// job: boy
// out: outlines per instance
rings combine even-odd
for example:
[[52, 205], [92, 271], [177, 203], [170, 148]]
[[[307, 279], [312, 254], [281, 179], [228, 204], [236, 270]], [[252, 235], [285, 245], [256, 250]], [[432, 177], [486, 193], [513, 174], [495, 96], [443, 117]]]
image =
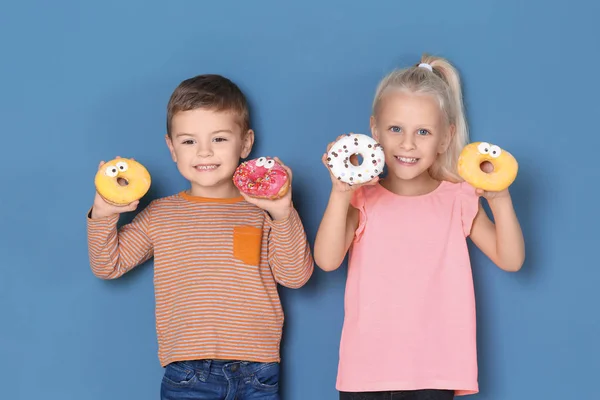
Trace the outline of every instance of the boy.
[[138, 201], [122, 208], [105, 203], [97, 193], [88, 220], [88, 241], [91, 269], [101, 279], [115, 279], [154, 256], [155, 304], [160, 363], [166, 368], [161, 387], [162, 400], [183, 398], [206, 399], [278, 399], [279, 349], [284, 317], [276, 284], [298, 289], [307, 282], [313, 272], [314, 264], [302, 222], [292, 204], [291, 190], [280, 200], [253, 199], [239, 193], [231, 178], [241, 159], [249, 155], [254, 142], [254, 133], [250, 126], [247, 100], [236, 84], [219, 75], [202, 75], [184, 81], [174, 90], [167, 107], [167, 145], [180, 173], [190, 182], [190, 190], [153, 201], [128, 224], [117, 230], [118, 214], [136, 209]]

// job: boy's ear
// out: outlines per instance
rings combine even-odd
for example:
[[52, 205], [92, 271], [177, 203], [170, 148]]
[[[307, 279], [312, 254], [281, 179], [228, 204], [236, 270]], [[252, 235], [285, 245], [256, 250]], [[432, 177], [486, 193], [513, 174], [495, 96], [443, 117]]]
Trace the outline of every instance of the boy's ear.
[[244, 159], [248, 157], [252, 149], [254, 142], [254, 131], [250, 128], [243, 137], [242, 140], [242, 147], [241, 158]]
[[174, 162], [177, 162], [176, 154], [174, 150], [174, 146], [173, 145], [172, 140], [168, 134], [166, 134], [165, 137], [166, 143], [168, 147], [171, 154], [171, 156]]
[[372, 136], [378, 143], [379, 141], [379, 140], [376, 127], [376, 121], [374, 116], [371, 116], [370, 119], [370, 128]]

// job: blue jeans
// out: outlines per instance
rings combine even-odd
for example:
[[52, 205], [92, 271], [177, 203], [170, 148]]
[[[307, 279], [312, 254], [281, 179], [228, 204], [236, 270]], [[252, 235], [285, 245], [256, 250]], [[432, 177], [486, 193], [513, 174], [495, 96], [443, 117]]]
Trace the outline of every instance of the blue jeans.
[[262, 363], [239, 361], [196, 360], [198, 361], [184, 361], [172, 363], [166, 366], [161, 386], [161, 400], [235, 400], [252, 400], [256, 399], [267, 400], [279, 400], [278, 388], [279, 384], [279, 363]]

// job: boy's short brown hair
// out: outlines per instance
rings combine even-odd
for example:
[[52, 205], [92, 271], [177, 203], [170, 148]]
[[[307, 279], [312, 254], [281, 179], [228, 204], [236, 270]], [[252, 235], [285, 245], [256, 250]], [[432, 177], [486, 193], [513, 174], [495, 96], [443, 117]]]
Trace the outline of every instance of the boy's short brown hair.
[[236, 114], [239, 120], [243, 135], [250, 129], [250, 124], [249, 109], [246, 97], [238, 86], [229, 79], [220, 75], [212, 74], [205, 74], [193, 77], [181, 82], [172, 94], [167, 106], [167, 134], [171, 137], [171, 124], [173, 116], [178, 112], [202, 108], [219, 112], [226, 111]]

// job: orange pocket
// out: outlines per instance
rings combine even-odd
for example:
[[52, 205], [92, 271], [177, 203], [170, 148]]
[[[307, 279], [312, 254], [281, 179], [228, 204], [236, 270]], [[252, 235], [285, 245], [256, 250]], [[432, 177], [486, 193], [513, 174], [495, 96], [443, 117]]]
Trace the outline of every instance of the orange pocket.
[[235, 226], [233, 233], [233, 257], [247, 264], [257, 266], [259, 265], [262, 239], [262, 229], [251, 226]]

